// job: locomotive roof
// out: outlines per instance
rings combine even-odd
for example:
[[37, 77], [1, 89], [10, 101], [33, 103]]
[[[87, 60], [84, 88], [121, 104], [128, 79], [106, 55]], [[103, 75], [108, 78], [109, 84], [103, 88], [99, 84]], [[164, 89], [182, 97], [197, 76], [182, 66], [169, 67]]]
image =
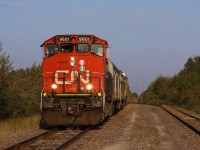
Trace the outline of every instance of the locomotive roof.
[[78, 36], [76, 37], [80, 36], [83, 36], [88, 37], [86, 36], [90, 37], [94, 37], [92, 38], [100, 40], [104, 42], [105, 42], [106, 45], [108, 45], [107, 41], [96, 36], [88, 34], [64, 34], [60, 35], [56, 35], [44, 41], [42, 45], [39, 47], [42, 47], [45, 43], [46, 42], [52, 39], [53, 41], [54, 39], [55, 38], [59, 36], [70, 36], [72, 37], [75, 36], [73, 37]]

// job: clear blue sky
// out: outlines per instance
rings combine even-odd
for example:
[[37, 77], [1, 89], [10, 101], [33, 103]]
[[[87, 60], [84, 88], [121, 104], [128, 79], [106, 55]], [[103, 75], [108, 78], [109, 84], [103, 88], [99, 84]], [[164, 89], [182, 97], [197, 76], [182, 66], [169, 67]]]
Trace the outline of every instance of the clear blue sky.
[[38, 65], [42, 60], [42, 54], [40, 46], [47, 38], [57, 34], [93, 34], [108, 41], [110, 45], [110, 49], [109, 54], [110, 58], [119, 68], [125, 72], [129, 79], [131, 90], [139, 94], [146, 89], [149, 84], [159, 75], [172, 76], [179, 72], [183, 68], [185, 63], [189, 57], [198, 56], [200, 53], [200, 0], [110, 0], [102, 0], [98, 1], [90, 0], [17, 0], [0, 0], [0, 40], [6, 53], [10, 55], [14, 68], [21, 68], [30, 67], [36, 61]]

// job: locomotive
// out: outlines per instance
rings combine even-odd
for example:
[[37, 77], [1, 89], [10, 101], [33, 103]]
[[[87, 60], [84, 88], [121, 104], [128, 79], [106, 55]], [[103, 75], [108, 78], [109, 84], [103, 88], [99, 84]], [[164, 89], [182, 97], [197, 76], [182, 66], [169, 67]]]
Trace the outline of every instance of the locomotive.
[[56, 35], [45, 41], [41, 46], [43, 50], [42, 75], [43, 73], [43, 88], [41, 94], [41, 103], [42, 117], [40, 125], [41, 128], [46, 128], [52, 126], [72, 126], [95, 125], [102, 121], [107, 117], [113, 114], [113, 112], [122, 108], [126, 103], [128, 91], [128, 79], [125, 74], [114, 65], [108, 58], [107, 51], [108, 45], [107, 41], [92, 35], [83, 35], [67, 34], [65, 35]]

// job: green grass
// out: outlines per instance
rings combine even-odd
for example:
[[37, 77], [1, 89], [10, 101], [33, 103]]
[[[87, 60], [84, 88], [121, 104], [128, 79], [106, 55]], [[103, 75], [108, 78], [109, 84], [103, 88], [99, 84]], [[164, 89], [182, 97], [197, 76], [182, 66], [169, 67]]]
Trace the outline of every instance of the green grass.
[[6, 120], [1, 120], [0, 123], [0, 137], [3, 136], [5, 136], [11, 134], [16, 133], [29, 129], [34, 128], [38, 128], [38, 126], [40, 119], [40, 115], [32, 115], [34, 116], [27, 117], [13, 118]]

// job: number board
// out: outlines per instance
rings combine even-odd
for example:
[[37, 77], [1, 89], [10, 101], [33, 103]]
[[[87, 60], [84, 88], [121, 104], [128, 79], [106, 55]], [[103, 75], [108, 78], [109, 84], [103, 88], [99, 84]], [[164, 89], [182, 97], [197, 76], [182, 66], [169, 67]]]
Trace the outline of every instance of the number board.
[[85, 36], [79, 36], [78, 38], [78, 42], [87, 42], [91, 41], [91, 37]]
[[68, 42], [72, 41], [72, 38], [67, 36], [59, 36], [58, 39], [59, 42]]

